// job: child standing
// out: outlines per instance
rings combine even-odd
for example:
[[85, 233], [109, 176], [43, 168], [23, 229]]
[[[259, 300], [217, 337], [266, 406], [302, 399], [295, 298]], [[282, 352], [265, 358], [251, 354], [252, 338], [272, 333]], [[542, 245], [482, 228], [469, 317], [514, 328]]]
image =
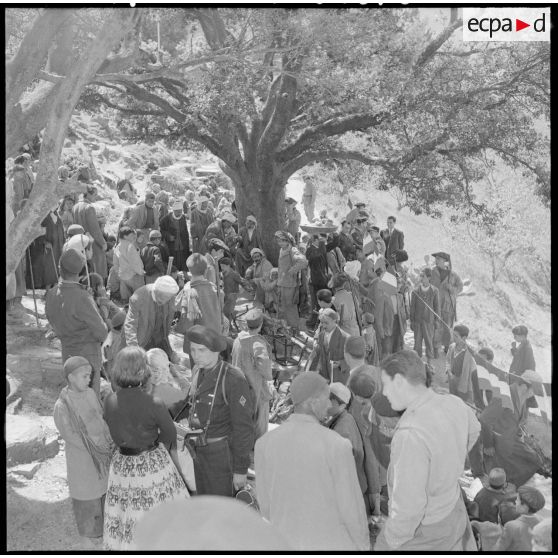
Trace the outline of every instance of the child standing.
[[240, 274], [232, 269], [232, 262], [230, 258], [224, 257], [219, 262], [223, 276], [224, 304], [223, 313], [231, 322], [234, 314], [235, 307], [239, 292], [239, 285], [244, 285], [245, 281], [240, 275]]
[[516, 512], [520, 514], [518, 518], [505, 523], [502, 533], [493, 550], [496, 552], [508, 551], [517, 552], [532, 552], [532, 539], [531, 530], [541, 521], [535, 514], [543, 508], [545, 504], [545, 499], [542, 493], [534, 487], [524, 485], [519, 488], [516, 503]]
[[80, 356], [67, 358], [63, 369], [69, 385], [62, 390], [54, 408], [54, 421], [57, 428], [65, 442], [68, 484], [78, 531], [81, 536], [92, 538], [102, 537], [103, 532], [103, 509], [108, 480], [108, 475], [113, 446], [108, 427], [103, 419], [101, 405], [94, 391], [88, 387], [92, 370], [88, 360]]

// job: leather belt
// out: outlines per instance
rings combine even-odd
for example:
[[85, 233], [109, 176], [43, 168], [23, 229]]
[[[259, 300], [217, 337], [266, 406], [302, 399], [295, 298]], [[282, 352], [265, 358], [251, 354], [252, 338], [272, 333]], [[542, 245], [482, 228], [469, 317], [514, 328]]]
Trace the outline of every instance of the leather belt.
[[147, 448], [135, 448], [119, 447], [119, 450], [122, 455], [129, 456], [136, 456], [142, 454], [140, 453], [151, 451], [157, 448], [158, 446], [157, 444], [153, 444], [153, 445]]

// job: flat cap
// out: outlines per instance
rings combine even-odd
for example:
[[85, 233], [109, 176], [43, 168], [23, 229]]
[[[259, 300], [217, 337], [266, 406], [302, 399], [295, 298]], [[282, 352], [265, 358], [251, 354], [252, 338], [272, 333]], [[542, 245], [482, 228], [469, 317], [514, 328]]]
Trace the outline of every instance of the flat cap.
[[77, 274], [82, 270], [86, 263], [86, 259], [84, 255], [79, 251], [72, 248], [67, 248], [62, 254], [60, 258], [59, 263], [60, 268], [68, 272], [68, 273]]
[[345, 343], [344, 350], [346, 352], [354, 358], [364, 358], [366, 351], [366, 346], [364, 338], [359, 336], [351, 336], [347, 338]]
[[78, 234], [85, 234], [85, 230], [84, 229], [81, 225], [77, 224], [73, 224], [68, 227], [67, 233], [68, 237], [71, 237]]
[[255, 329], [259, 327], [263, 322], [263, 312], [258, 308], [254, 308], [246, 313], [245, 318], [248, 328]]
[[90, 363], [85, 357], [79, 356], [73, 356], [68, 358], [65, 362], [63, 366], [63, 372], [66, 378], [72, 373], [81, 368], [85, 366], [92, 368]]
[[437, 252], [432, 254], [433, 257], [438, 257], [443, 259], [449, 262], [450, 260], [451, 259], [449, 254], [444, 252]]
[[334, 382], [330, 384], [330, 393], [336, 396], [342, 403], [349, 404], [351, 397], [351, 393], [349, 389], [343, 384], [339, 382]]
[[311, 398], [316, 396], [323, 390], [329, 386], [325, 378], [318, 373], [309, 371], [301, 374], [294, 378], [290, 388], [291, 397], [294, 404], [299, 404]]
[[190, 342], [205, 346], [212, 352], [220, 353], [227, 348], [227, 342], [225, 337], [211, 329], [201, 325], [193, 325], [186, 333], [187, 338]]

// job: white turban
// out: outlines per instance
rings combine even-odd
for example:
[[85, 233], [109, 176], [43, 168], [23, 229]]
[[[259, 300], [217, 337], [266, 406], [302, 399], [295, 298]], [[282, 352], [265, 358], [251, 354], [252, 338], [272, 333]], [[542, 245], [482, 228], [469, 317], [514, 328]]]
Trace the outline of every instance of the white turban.
[[91, 239], [88, 235], [82, 234], [78, 234], [69, 238], [65, 245], [65, 249], [73, 249], [79, 252], [85, 256], [85, 252], [91, 241]]
[[162, 294], [169, 296], [176, 296], [179, 290], [178, 284], [176, 282], [171, 276], [167, 275], [160, 277], [154, 282], [153, 287], [154, 293]]

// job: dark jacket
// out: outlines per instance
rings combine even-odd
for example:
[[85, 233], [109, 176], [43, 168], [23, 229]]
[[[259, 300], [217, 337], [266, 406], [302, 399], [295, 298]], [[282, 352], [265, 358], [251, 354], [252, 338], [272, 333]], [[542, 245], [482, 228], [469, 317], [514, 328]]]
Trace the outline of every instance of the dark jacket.
[[529, 341], [527, 339], [514, 349], [512, 349], [513, 355], [513, 359], [508, 372], [518, 375], [522, 375], [526, 370], [536, 370], [534, 356], [532, 347]]
[[165, 265], [162, 259], [160, 248], [151, 242], [148, 243], [141, 251], [141, 257], [146, 275], [154, 275], [158, 273], [164, 275], [166, 271]]
[[356, 249], [354, 241], [352, 237], [341, 232], [339, 236], [338, 246], [346, 260], [349, 261], [356, 259]]
[[[195, 391], [185, 399], [174, 404], [169, 410], [172, 416], [177, 420], [188, 418], [192, 408], [186, 402], [195, 403], [195, 412], [203, 428], [207, 423], [212, 399], [215, 392], [215, 400], [211, 415], [210, 425], [207, 431], [207, 438], [215, 438], [224, 436], [228, 438], [233, 460], [233, 472], [239, 474], [246, 474], [250, 461], [250, 456], [254, 443], [254, 403], [252, 391], [243, 373], [239, 369], [219, 359], [218, 365], [209, 371], [205, 371], [195, 379], [199, 372], [198, 366], [194, 366], [192, 388], [197, 383]], [[221, 384], [215, 389], [218, 376], [221, 365], [223, 366]], [[175, 417], [177, 412], [181, 413]]]
[[[439, 299], [438, 289], [431, 285], [425, 293], [420, 285], [412, 291], [410, 307], [410, 320], [412, 325], [416, 323], [425, 323], [432, 325], [435, 323], [436, 317], [432, 310], [440, 316]], [[426, 305], [430, 306], [430, 310]]]
[[176, 260], [177, 246], [177, 230], [176, 226], [178, 223], [178, 229], [182, 248], [181, 251], [187, 260], [191, 252], [190, 249], [190, 241], [186, 218], [183, 214], [180, 219], [175, 219], [173, 214], [169, 213], [160, 221], [160, 230], [163, 239], [168, 248], [170, 256], [174, 256]]
[[328, 268], [326, 247], [325, 243], [320, 242], [318, 248], [311, 243], [308, 247], [305, 255], [308, 262], [308, 268], [310, 272], [310, 280], [314, 288], [326, 288], [328, 281]]
[[346, 385], [349, 377], [349, 370], [344, 358], [344, 348], [346, 340], [350, 335], [337, 327], [333, 330], [327, 349], [325, 345], [325, 332], [320, 329], [318, 340], [314, 349], [308, 359], [310, 370], [316, 370], [325, 378], [329, 381], [331, 380], [331, 366], [330, 361], [338, 361], [340, 366], [333, 369], [333, 382], [340, 382]]
[[[125, 224], [128, 226], [135, 229], [145, 229], [147, 221], [147, 209], [145, 205], [145, 201], [139, 201], [136, 205], [132, 210], [130, 216]], [[153, 211], [153, 217], [154, 221], [151, 230], [158, 229], [159, 227], [159, 212], [155, 204], [152, 209]]]
[[381, 232], [381, 236], [384, 241], [386, 246], [386, 250], [385, 255], [388, 262], [393, 262], [391, 257], [396, 250], [402, 250], [404, 247], [404, 233], [396, 228], [395, 227], [390, 235], [389, 229], [385, 229]]
[[69, 354], [87, 357], [95, 369], [100, 369], [101, 361], [101, 345], [108, 334], [108, 330], [92, 297], [80, 283], [59, 281], [58, 285], [46, 292], [45, 313], [55, 333], [61, 342], [63, 361]]
[[484, 487], [475, 495], [474, 500], [478, 505], [479, 521], [489, 521], [494, 523], [498, 523], [498, 512], [499, 506], [502, 501], [515, 501], [516, 495], [515, 491], [509, 490], [505, 491], [501, 489], [498, 490], [486, 487]]

